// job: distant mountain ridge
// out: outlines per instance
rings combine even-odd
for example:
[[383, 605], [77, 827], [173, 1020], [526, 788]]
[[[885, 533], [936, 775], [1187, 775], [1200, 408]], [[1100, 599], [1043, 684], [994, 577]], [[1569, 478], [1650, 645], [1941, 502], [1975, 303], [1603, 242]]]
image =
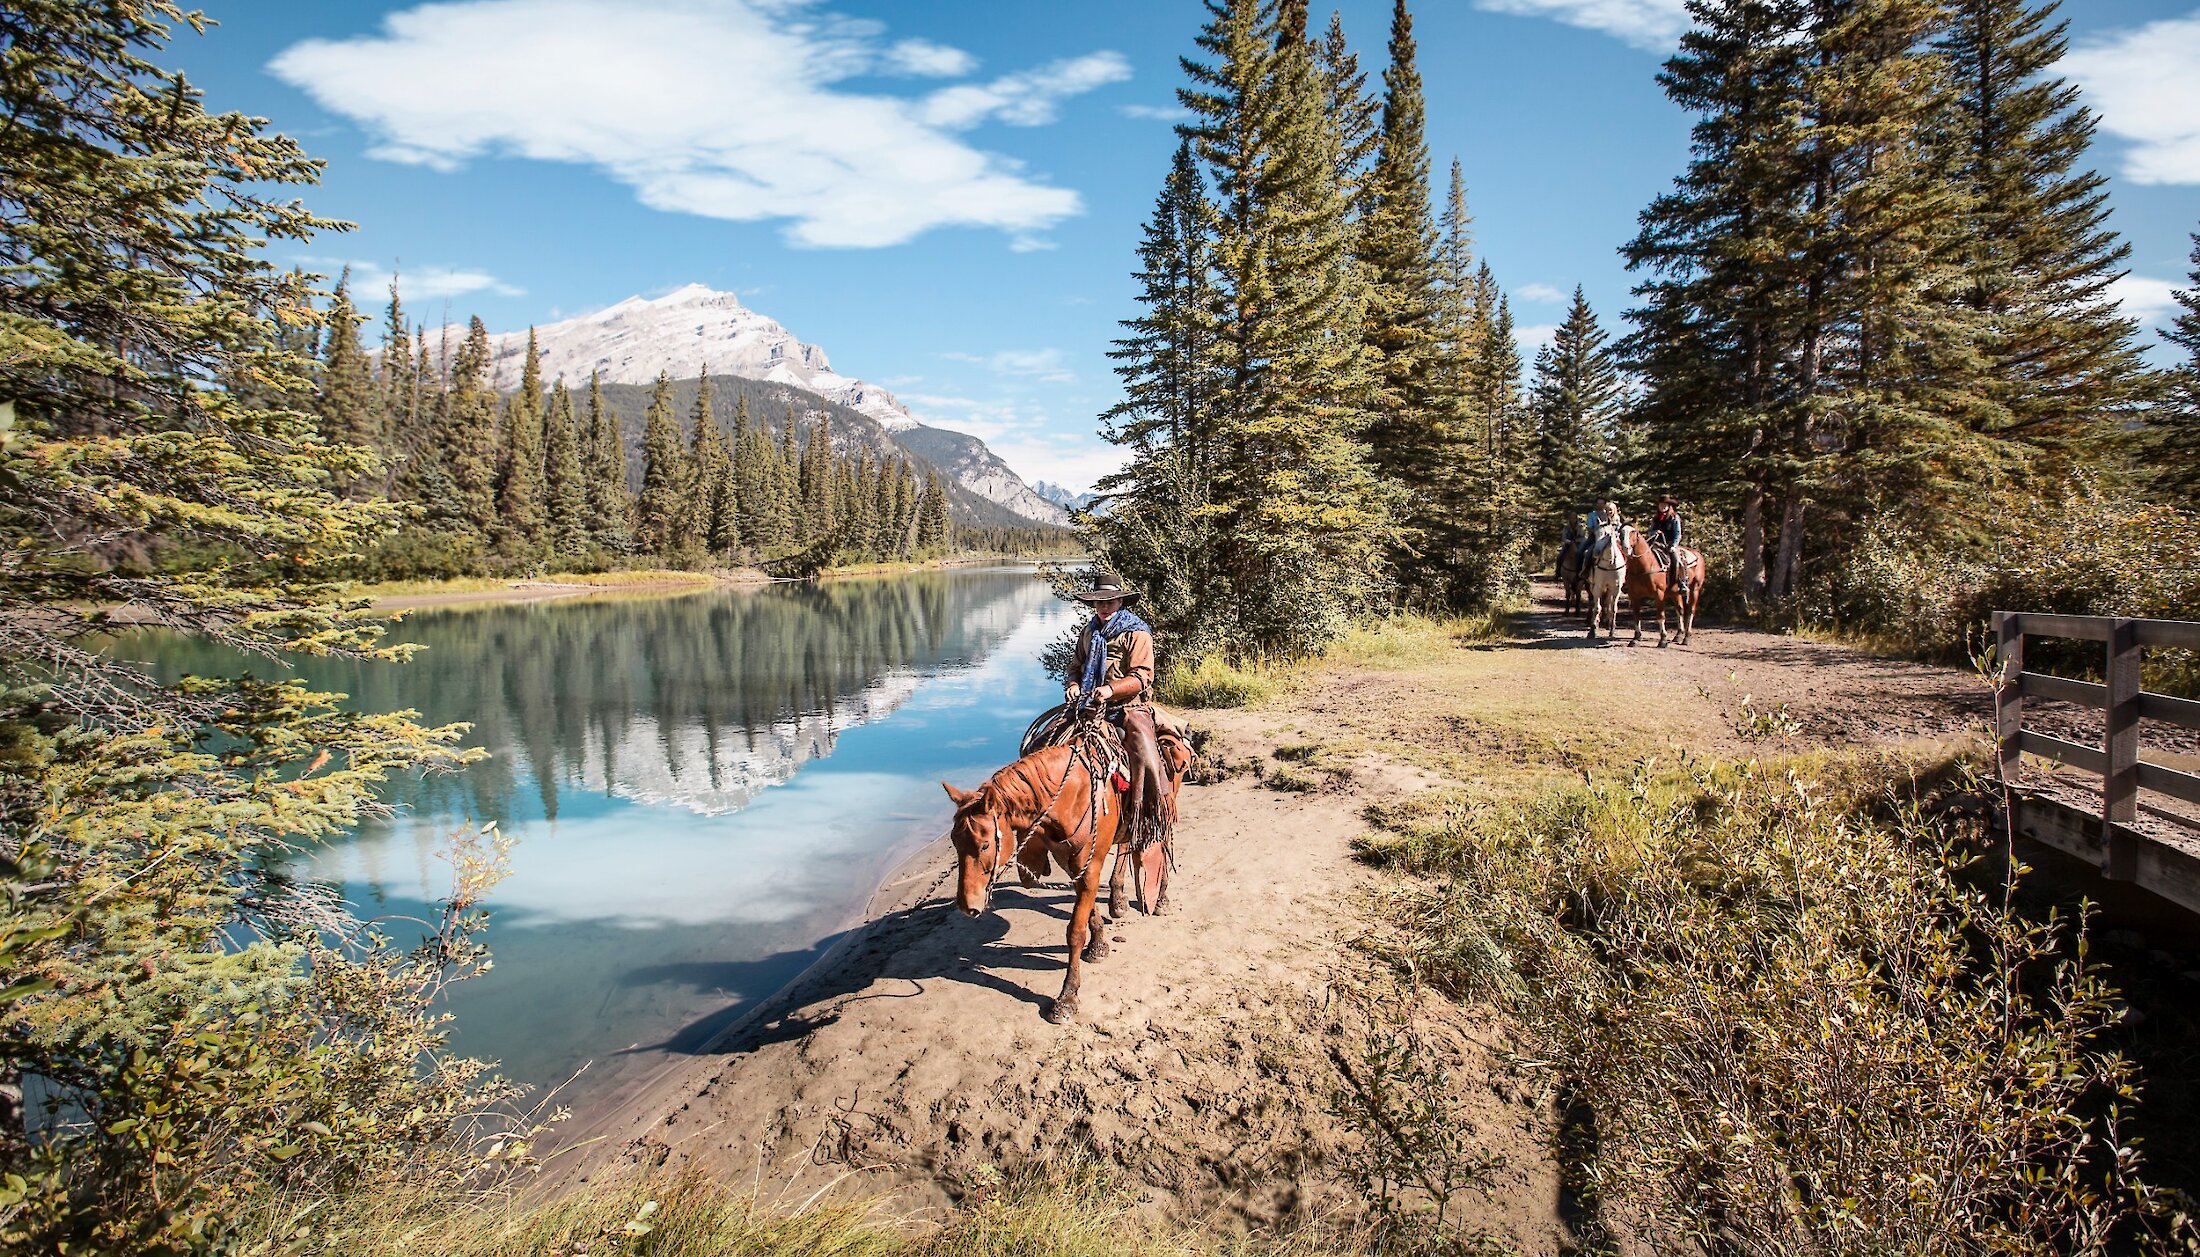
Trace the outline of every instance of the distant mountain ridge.
[[1085, 509], [1098, 500], [1098, 494], [1091, 492], [1074, 492], [1066, 487], [1041, 480], [1034, 482], [1032, 488], [1039, 496], [1070, 511]]
[[[876, 385], [835, 372], [823, 348], [803, 342], [776, 321], [742, 305], [735, 295], [693, 283], [657, 299], [631, 297], [603, 310], [535, 328], [545, 381], [562, 376], [576, 388], [595, 370], [606, 383], [648, 386], [663, 372], [675, 379], [694, 379], [707, 369], [713, 377], [736, 377], [794, 388], [867, 418], [894, 445], [939, 468], [969, 491], [1027, 522], [1066, 525], [1068, 514], [1058, 502], [1039, 494], [977, 437], [923, 424], [892, 393]], [[492, 335], [492, 369], [499, 387], [515, 387], [523, 370], [528, 331]]]

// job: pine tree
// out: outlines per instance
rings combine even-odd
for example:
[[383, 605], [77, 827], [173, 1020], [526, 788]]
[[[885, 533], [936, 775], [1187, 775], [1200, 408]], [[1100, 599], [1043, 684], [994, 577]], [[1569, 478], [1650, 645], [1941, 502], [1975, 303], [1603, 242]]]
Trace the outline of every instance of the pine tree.
[[790, 404], [781, 430], [774, 470], [777, 481], [776, 496], [786, 515], [789, 531], [787, 542], [791, 544], [811, 538], [812, 531], [803, 503], [797, 415]]
[[1538, 353], [1531, 401], [1533, 436], [1532, 464], [1537, 477], [1534, 488], [1548, 534], [1562, 529], [1567, 515], [1600, 493], [1612, 476], [1615, 434], [1626, 395], [1604, 331], [1579, 286], [1566, 316], [1549, 345]]
[[588, 486], [572, 398], [561, 377], [554, 385], [546, 417], [545, 458], [545, 536], [555, 556], [570, 561], [586, 555], [591, 539]]
[[[321, 436], [328, 443], [357, 447], [379, 457], [383, 442], [383, 405], [359, 338], [359, 317], [348, 295], [348, 268], [333, 292], [327, 314], [319, 373], [320, 383], [316, 406]], [[377, 471], [369, 470], [337, 487], [354, 496], [364, 496], [378, 487]]]
[[587, 532], [593, 544], [610, 553], [624, 553], [633, 547], [633, 505], [629, 486], [626, 448], [616, 413], [608, 406], [602, 393], [599, 373], [592, 369], [589, 382], [586, 463]]
[[2152, 488], [2160, 499], [2189, 510], [2200, 495], [2200, 232], [2193, 236], [2191, 287], [2175, 293], [2181, 310], [2167, 334], [2168, 341], [2185, 351], [2187, 359], [2171, 372], [2164, 397], [2151, 412], [2147, 433], [2149, 462], [2154, 472]]
[[952, 530], [945, 489], [937, 470], [928, 471], [924, 492], [919, 508], [916, 529], [916, 545], [920, 555], [935, 556], [948, 552], [952, 542]]
[[1329, 99], [1330, 116], [1337, 134], [1336, 182], [1346, 198], [1349, 216], [1356, 222], [1364, 216], [1369, 169], [1376, 157], [1380, 140], [1381, 103], [1368, 95], [1367, 78], [1346, 38], [1340, 14], [1333, 12], [1316, 58]]
[[2131, 250], [2109, 229], [2106, 179], [2082, 165], [2098, 124], [2073, 85], [2052, 73], [2067, 48], [2067, 22], [2055, 21], [2057, 0], [1963, 0], [1952, 5], [1937, 46], [1955, 76], [1953, 126], [1944, 126], [1945, 161], [1967, 188], [1963, 301], [1983, 317], [1984, 368], [1977, 375], [1995, 405], [1984, 413], [1994, 435], [2023, 441], [2046, 457], [2041, 470], [2060, 475], [2113, 446], [2150, 381], [2134, 337], [2136, 328], [2109, 292]]
[[478, 316], [471, 319], [467, 337], [452, 360], [451, 377], [438, 414], [437, 441], [453, 487], [452, 502], [457, 522], [477, 540], [488, 540], [497, 530], [498, 429], [496, 395], [489, 381], [490, 353], [486, 328]]
[[679, 420], [674, 413], [670, 376], [660, 373], [646, 417], [642, 451], [644, 465], [642, 487], [636, 503], [636, 530], [639, 543], [645, 551], [669, 559], [694, 552], [700, 541], [692, 531], [692, 516], [688, 502], [690, 479]]
[[741, 516], [742, 539], [747, 547], [760, 554], [774, 554], [784, 549], [792, 539], [792, 521], [785, 498], [779, 454], [768, 427], [750, 422], [745, 397], [738, 413], [739, 436], [735, 451], [737, 493]]
[[1348, 251], [1347, 206], [1336, 181], [1339, 139], [1328, 118], [1328, 97], [1305, 41], [1286, 37], [1262, 0], [1207, 0], [1210, 20], [1197, 41], [1214, 63], [1184, 62], [1194, 85], [1179, 96], [1198, 121], [1187, 129], [1209, 169], [1217, 200], [1215, 270], [1221, 333], [1217, 340], [1218, 389], [1211, 413], [1217, 457], [1213, 489], [1218, 575], [1229, 622], [1217, 631], [1238, 648], [1289, 655], [1317, 649], [1381, 594], [1379, 554], [1391, 536], [1386, 501], [1357, 440], [1368, 386], [1360, 330], [1363, 298]]
[[1139, 248], [1142, 313], [1123, 322], [1124, 333], [1111, 352], [1125, 398], [1102, 417], [1104, 435], [1129, 453], [1122, 469], [1103, 478], [1098, 487], [1112, 505], [1093, 525], [1113, 570], [1149, 594], [1146, 602], [1176, 631], [1205, 619], [1204, 602], [1215, 595], [1210, 486], [1220, 452], [1212, 426], [1220, 379], [1216, 367], [1217, 295], [1213, 283], [1215, 212], [1208, 200], [1190, 141], [1179, 145]]
[[536, 335], [531, 327], [519, 389], [506, 401], [500, 435], [497, 504], [502, 543], [513, 549], [526, 549], [540, 541], [544, 533], [544, 419], [539, 350]]
[[698, 381], [698, 391], [691, 417], [692, 432], [688, 466], [690, 502], [689, 532], [705, 550], [717, 555], [728, 555], [739, 547], [738, 503], [731, 459], [723, 430], [714, 417], [712, 388], [706, 366]]
[[[350, 830], [391, 775], [459, 766], [458, 732], [341, 704], [289, 671], [303, 655], [354, 661], [401, 659], [340, 583], [400, 514], [388, 504], [333, 495], [370, 469], [358, 450], [326, 443], [310, 421], [316, 293], [266, 260], [336, 226], [294, 199], [321, 166], [258, 118], [205, 112], [201, 89], [154, 59], [184, 20], [175, 5], [36, 1], [8, 6], [0, 87], [0, 256], [7, 258], [0, 371], [0, 551], [8, 555], [0, 673], [0, 808], [7, 922], [0, 930], [0, 1148], [9, 1252], [187, 1253], [219, 1249], [239, 1232], [241, 1202], [275, 1183], [353, 1182], [436, 1153], [441, 1130], [500, 1095], [473, 1095], [478, 1069], [444, 1057], [433, 1011], [407, 1003], [399, 985], [451, 971], [352, 945], [372, 933], [338, 901], [303, 896], [269, 851], [321, 844]], [[107, 639], [115, 606], [142, 608], [222, 664], [203, 675], [163, 683]], [[20, 1107], [24, 1080], [35, 1079], [36, 1118]], [[387, 1043], [420, 1046], [393, 1063]]]
[[425, 365], [424, 344], [421, 357], [416, 359], [412, 340], [400, 301], [397, 283], [393, 276], [386, 309], [375, 382], [382, 408], [383, 424], [380, 446], [384, 455], [384, 473], [378, 487], [385, 496], [399, 496], [405, 465], [431, 438], [423, 426], [426, 415], [423, 400]]
[[811, 427], [800, 456], [799, 469], [804, 542], [815, 542], [832, 534], [839, 523], [839, 488], [829, 415], [820, 411]]
[[1379, 144], [1357, 240], [1358, 256], [1367, 273], [1369, 300], [1365, 336], [1374, 353], [1373, 417], [1366, 433], [1373, 465], [1402, 500], [1400, 545], [1393, 559], [1410, 594], [1456, 606], [1468, 601], [1452, 582], [1459, 568], [1448, 542], [1456, 516], [1444, 488], [1459, 455], [1449, 416], [1456, 409], [1442, 391], [1448, 380], [1437, 358], [1441, 338], [1438, 240], [1430, 214], [1424, 97], [1406, 0], [1394, 0]]

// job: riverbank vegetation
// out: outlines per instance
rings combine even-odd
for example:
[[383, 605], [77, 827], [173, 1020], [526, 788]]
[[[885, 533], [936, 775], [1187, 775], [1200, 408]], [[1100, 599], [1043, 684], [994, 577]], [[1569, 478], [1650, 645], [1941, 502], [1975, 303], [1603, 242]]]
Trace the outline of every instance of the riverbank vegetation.
[[[1152, 594], [1167, 654], [1251, 660], [1317, 653], [1358, 619], [1406, 608], [1456, 611], [1505, 606], [1554, 547], [1564, 516], [1608, 495], [1636, 518], [1671, 490], [1710, 561], [1716, 609], [1774, 624], [1835, 627], [1943, 656], [1962, 654], [1993, 605], [2124, 614], [2137, 605], [2189, 615], [2200, 594], [2191, 558], [2140, 538], [2189, 535], [2200, 444], [2200, 276], [2169, 339], [2185, 361], [2156, 371], [2111, 290], [2130, 252], [2110, 226], [2103, 179], [2087, 165], [2096, 120], [2055, 69], [2068, 44], [2052, 5], [2025, 0], [1808, 5], [1725, 0], [1704, 4], [1660, 81], [1696, 122], [1693, 157], [1623, 251], [1640, 284], [1627, 332], [1614, 341], [1580, 296], [1525, 380], [1506, 296], [1474, 245], [1459, 164], [1437, 208], [1410, 13], [1397, 4], [1379, 86], [1337, 26], [1310, 31], [1302, 0], [1211, 0], [1180, 102], [1191, 113], [1136, 257], [1142, 300], [1115, 351], [1127, 397], [1105, 419], [1127, 459], [1092, 530], [1109, 563]], [[2146, 554], [2164, 568], [2118, 584]]]
[[[1421, 797], [1380, 813], [1362, 856], [1404, 877], [1384, 895], [1389, 931], [1371, 946], [1425, 997], [1498, 1004], [1522, 1019], [1534, 1068], [1567, 1117], [1562, 1152], [1582, 1204], [1578, 1229], [1591, 1241], [1627, 1235], [1660, 1251], [1841, 1252], [2085, 1252], [2183, 1250], [2177, 1199], [2148, 1186], [2132, 1118], [2144, 1095], [2132, 1066], [2105, 1042], [2124, 1006], [2089, 957], [2081, 921], [2025, 908], [2012, 892], [2017, 875], [1959, 763], [1854, 756], [1632, 765], [1492, 804]], [[1424, 1213], [1397, 1219], [1416, 1242], [1439, 1248], [1458, 1237], [1428, 1233]]]

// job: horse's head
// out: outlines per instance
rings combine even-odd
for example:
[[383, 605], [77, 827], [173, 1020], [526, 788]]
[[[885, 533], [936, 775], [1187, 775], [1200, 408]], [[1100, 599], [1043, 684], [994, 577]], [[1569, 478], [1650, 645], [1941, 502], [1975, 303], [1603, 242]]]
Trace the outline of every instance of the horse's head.
[[1012, 847], [1013, 839], [999, 810], [990, 804], [991, 784], [974, 791], [963, 791], [943, 781], [942, 786], [957, 807], [949, 835], [957, 856], [958, 866], [957, 906], [967, 916], [977, 918], [989, 909], [994, 881], [1015, 857]]

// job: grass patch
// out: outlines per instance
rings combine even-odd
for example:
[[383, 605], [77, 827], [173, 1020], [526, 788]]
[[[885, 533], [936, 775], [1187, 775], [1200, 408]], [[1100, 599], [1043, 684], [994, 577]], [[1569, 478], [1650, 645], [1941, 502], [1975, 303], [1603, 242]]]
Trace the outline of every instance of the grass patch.
[[247, 1229], [248, 1239], [233, 1251], [246, 1257], [428, 1257], [574, 1257], [617, 1254], [642, 1257], [1179, 1257], [1210, 1253], [1260, 1257], [1315, 1257], [1320, 1250], [1297, 1238], [1226, 1240], [1178, 1227], [1160, 1226], [1136, 1213], [1141, 1193], [1092, 1165], [1071, 1165], [1020, 1178], [989, 1175], [967, 1183], [963, 1208], [942, 1224], [927, 1226], [894, 1215], [891, 1201], [777, 1207], [696, 1174], [660, 1174], [592, 1187], [546, 1200], [506, 1196], [455, 1198], [401, 1186], [305, 1205], [269, 1206]]
[[1210, 655], [1191, 668], [1165, 668], [1156, 686], [1156, 697], [1166, 705], [1174, 707], [1215, 709], [1257, 706], [1271, 697], [1277, 688], [1269, 670], [1256, 666], [1236, 666]]
[[2076, 924], [2010, 908], [1992, 835], [1967, 820], [1968, 770], [1954, 761], [1820, 755], [1745, 764], [1683, 759], [1477, 804], [1459, 793], [1371, 812], [1379, 830], [1357, 844], [1361, 858], [1404, 875], [1380, 900], [1391, 932], [1369, 945], [1423, 990], [1509, 1006], [1528, 1036], [1527, 1051], [1576, 1124], [1564, 1145], [1595, 1231], [1607, 1218], [1648, 1251], [1851, 1252], [2027, 1252], [2145, 1250], [2134, 1242], [2170, 1229], [2167, 1201], [2143, 1183], [2117, 1108], [2135, 1081], [2132, 1068], [2104, 1043], [2122, 1003], [2087, 959]]

